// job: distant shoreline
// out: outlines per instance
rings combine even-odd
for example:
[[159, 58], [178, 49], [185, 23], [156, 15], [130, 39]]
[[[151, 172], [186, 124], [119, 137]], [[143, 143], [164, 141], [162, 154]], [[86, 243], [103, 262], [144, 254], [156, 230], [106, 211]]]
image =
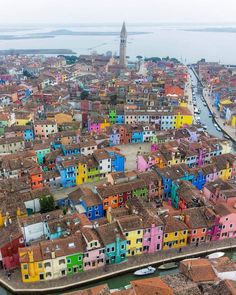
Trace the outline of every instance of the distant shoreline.
[[59, 54], [57, 55], [66, 54], [76, 54], [76, 52], [75, 52], [70, 49], [9, 49], [7, 50], [0, 50], [0, 56], [7, 55], [26, 55], [43, 54]]
[[[54, 38], [58, 36], [118, 36], [121, 34], [118, 32], [111, 32], [107, 31], [103, 32], [89, 31], [74, 31], [63, 29], [59, 30], [58, 30], [42, 33], [36, 33], [20, 35], [0, 35], [0, 40], [14, 40], [33, 39], [52, 38]], [[128, 34], [131, 36], [138, 35], [142, 35], [151, 34], [151, 32], [129, 32]]]
[[201, 28], [191, 29], [180, 29], [184, 31], [199, 32], [208, 32], [225, 33], [236, 33], [236, 28], [231, 27], [227, 27], [221, 28], [211, 27], [213, 28], [205, 28], [199, 29]]

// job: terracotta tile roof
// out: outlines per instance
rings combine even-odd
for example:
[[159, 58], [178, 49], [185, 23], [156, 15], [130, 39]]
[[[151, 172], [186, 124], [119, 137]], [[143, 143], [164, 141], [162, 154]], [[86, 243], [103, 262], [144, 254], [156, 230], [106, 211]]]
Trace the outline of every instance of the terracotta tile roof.
[[126, 232], [130, 231], [139, 230], [143, 229], [143, 223], [141, 218], [135, 215], [130, 215], [128, 216], [124, 216], [117, 218], [117, 221], [122, 231], [122, 232]]
[[164, 282], [161, 278], [157, 277], [152, 278], [144, 279], [139, 280], [131, 281], [131, 285], [134, 291], [134, 294], [137, 295], [172, 295], [174, 294], [174, 290]]
[[179, 269], [181, 273], [188, 277], [191, 281], [197, 282], [216, 281], [217, 277], [212, 267], [211, 262], [207, 259], [186, 259], [182, 261], [181, 261]]

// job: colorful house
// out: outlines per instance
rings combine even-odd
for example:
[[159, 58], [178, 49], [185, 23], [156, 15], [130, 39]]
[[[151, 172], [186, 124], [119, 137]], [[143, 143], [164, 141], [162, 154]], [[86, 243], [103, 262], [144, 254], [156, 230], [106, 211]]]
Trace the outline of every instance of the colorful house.
[[82, 227], [81, 230], [85, 243], [85, 249], [83, 263], [83, 270], [85, 271], [90, 269], [94, 269], [105, 265], [105, 253], [104, 255], [105, 250], [103, 245], [101, 243], [97, 233], [94, 229], [87, 227]]
[[29, 169], [28, 174], [29, 172], [29, 175], [31, 184], [31, 188], [34, 189], [32, 190], [40, 188], [44, 186], [43, 173], [42, 169], [40, 168], [42, 167], [36, 167]]
[[109, 207], [114, 208], [118, 208], [119, 204], [119, 193], [114, 190], [113, 186], [109, 185], [104, 185], [106, 186], [102, 186], [96, 187], [96, 190], [103, 203], [103, 209], [104, 211], [108, 210]]
[[97, 229], [98, 234], [103, 243], [105, 247], [105, 254], [106, 264], [111, 264], [118, 263], [122, 262], [126, 260], [126, 239], [123, 235], [117, 223], [113, 222], [99, 227]]
[[186, 209], [182, 212], [184, 219], [185, 224], [187, 225], [189, 229], [188, 234], [188, 244], [192, 244], [199, 245], [200, 243], [204, 243], [206, 240], [206, 235], [208, 226], [207, 223], [205, 214], [203, 214], [204, 210], [203, 208], [189, 208], [191, 209]]
[[36, 154], [37, 158], [38, 164], [41, 165], [45, 162], [45, 156], [49, 153], [50, 153], [51, 150], [49, 145], [47, 144], [41, 143], [43, 144], [35, 144], [33, 148]]
[[[0, 254], [2, 263], [2, 267], [7, 270], [11, 270], [16, 268], [19, 267], [19, 260], [18, 249], [22, 247], [25, 245], [22, 233], [17, 223], [10, 223], [0, 229], [1, 230], [0, 245]], [[0, 216], [1, 219], [0, 222], [1, 227], [3, 224], [3, 218], [1, 214]]]
[[83, 257], [85, 250], [84, 244], [85, 246], [85, 244], [83, 240], [82, 234], [78, 232], [73, 236], [64, 239], [65, 248], [67, 272], [67, 275], [70, 276], [76, 273], [81, 273], [83, 270]]
[[233, 207], [224, 203], [221, 203], [214, 206], [214, 210], [219, 217], [220, 217], [219, 222], [221, 230], [220, 237], [220, 239], [231, 238], [236, 237], [236, 209]]
[[188, 233], [188, 228], [186, 224], [182, 221], [170, 215], [167, 217], [163, 218], [164, 227], [163, 244], [163, 250], [166, 250], [174, 248], [181, 248], [187, 245]]
[[31, 245], [33, 246], [27, 247], [19, 248], [19, 259], [21, 268], [22, 280], [24, 283], [31, 282], [38, 282], [36, 281], [44, 280], [45, 276], [45, 274], [43, 260], [41, 249], [40, 245]]
[[102, 200], [100, 199], [98, 195], [88, 188], [78, 188], [78, 189], [68, 194], [69, 202], [70, 200], [70, 205], [72, 208], [76, 210], [80, 213], [84, 213], [90, 221], [91, 220], [95, 220], [104, 217], [104, 213]]
[[126, 253], [127, 257], [142, 254], [143, 250], [142, 241], [143, 243], [143, 234], [144, 232], [143, 227], [143, 223], [140, 217], [139, 217], [135, 215], [131, 215], [129, 216], [125, 216], [118, 218], [117, 219], [118, 224], [123, 234], [126, 238], [127, 242], [126, 243]]

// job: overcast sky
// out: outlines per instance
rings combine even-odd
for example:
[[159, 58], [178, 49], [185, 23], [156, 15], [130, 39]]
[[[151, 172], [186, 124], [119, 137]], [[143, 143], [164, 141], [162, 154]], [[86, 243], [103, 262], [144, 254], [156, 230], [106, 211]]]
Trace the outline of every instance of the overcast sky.
[[200, 23], [212, 22], [225, 23], [236, 22], [236, 0], [143, 0], [80, 0], [1, 0], [0, 15], [0, 24], [19, 23], [106, 23], [110, 22], [115, 23], [119, 23], [125, 20], [129, 23], [164, 22], [202, 22]]

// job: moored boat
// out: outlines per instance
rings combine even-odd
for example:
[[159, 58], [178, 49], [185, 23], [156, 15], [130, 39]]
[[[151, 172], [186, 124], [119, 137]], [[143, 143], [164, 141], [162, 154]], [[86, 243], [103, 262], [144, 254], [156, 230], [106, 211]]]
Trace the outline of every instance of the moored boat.
[[134, 272], [134, 275], [138, 276], [142, 276], [152, 274], [157, 270], [153, 267], [149, 266], [146, 268], [145, 268], [138, 270]]
[[224, 256], [226, 254], [223, 252], [215, 252], [206, 256], [208, 259], [214, 259], [219, 258]]
[[161, 266], [158, 267], [159, 270], [167, 270], [171, 269], [176, 268], [178, 267], [178, 263], [174, 262], [169, 262], [171, 263], [166, 263], [161, 265]]

